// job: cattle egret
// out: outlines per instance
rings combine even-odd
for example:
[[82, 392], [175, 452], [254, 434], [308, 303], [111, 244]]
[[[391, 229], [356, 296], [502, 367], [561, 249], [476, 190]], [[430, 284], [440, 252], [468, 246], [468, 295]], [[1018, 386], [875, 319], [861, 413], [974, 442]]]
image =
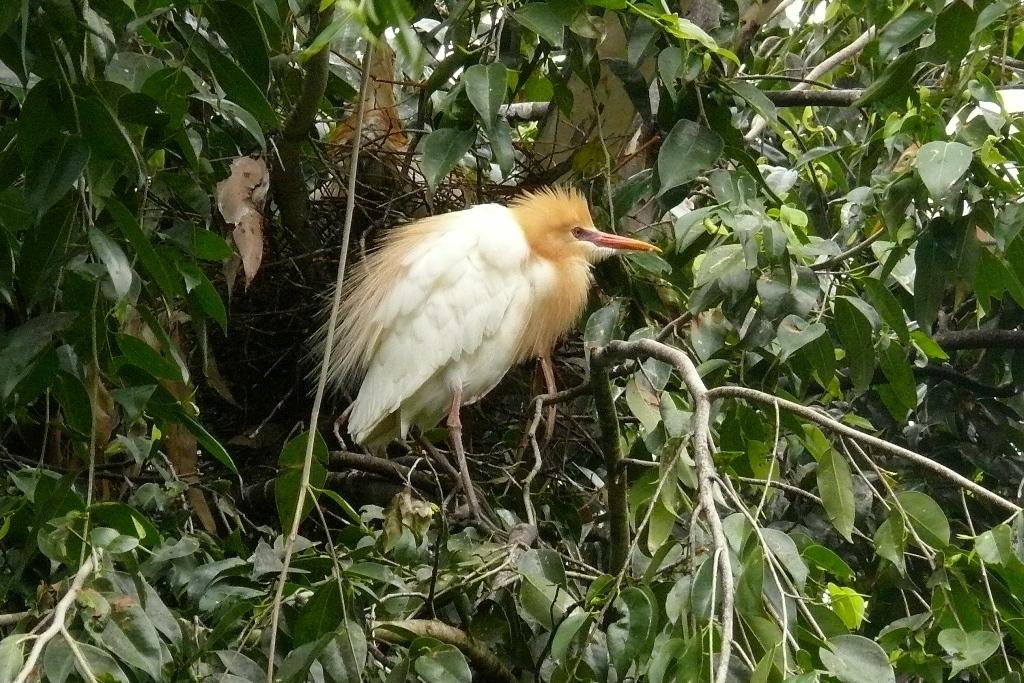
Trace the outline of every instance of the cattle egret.
[[[592, 279], [592, 264], [620, 251], [659, 251], [649, 243], [599, 231], [594, 226], [586, 200], [577, 191], [555, 188], [522, 194], [507, 207], [491, 203], [420, 220], [390, 231], [379, 246], [359, 265], [345, 286], [328, 369], [329, 382], [335, 390], [362, 380], [348, 414], [347, 429], [354, 441], [373, 450], [406, 436], [411, 427], [431, 428], [445, 415], [470, 508], [480, 516], [461, 441], [460, 407], [474, 403], [490, 391], [512, 366], [533, 357], [547, 358], [558, 339], [572, 326], [584, 308]], [[321, 356], [328, 322], [319, 332]]]

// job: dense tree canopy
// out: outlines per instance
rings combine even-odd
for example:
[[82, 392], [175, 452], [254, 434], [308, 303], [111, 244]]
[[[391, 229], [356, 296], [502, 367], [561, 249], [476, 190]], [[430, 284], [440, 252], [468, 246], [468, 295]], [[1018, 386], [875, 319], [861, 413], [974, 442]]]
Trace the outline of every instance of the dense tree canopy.
[[[0, 681], [457, 681], [1021, 681], [1024, 661], [1024, 278], [1024, 120], [1024, 5], [1010, 0], [719, 1], [521, 0], [6, 0], [0, 17]], [[327, 396], [309, 438], [317, 363], [308, 350], [344, 248], [349, 266], [394, 224], [558, 182], [586, 192], [599, 228], [650, 238], [663, 249], [601, 264], [587, 314], [557, 350], [558, 393], [546, 393], [534, 367], [518, 368], [464, 417], [475, 482], [497, 529], [466, 516], [443, 430], [426, 432], [379, 459], [339, 440], [335, 421], [348, 397]]]

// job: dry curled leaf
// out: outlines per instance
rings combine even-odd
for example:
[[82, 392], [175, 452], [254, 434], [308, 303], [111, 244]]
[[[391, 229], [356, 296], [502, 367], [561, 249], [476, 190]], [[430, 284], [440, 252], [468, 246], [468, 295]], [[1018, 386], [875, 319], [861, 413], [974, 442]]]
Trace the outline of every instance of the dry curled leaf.
[[216, 192], [218, 208], [225, 221], [233, 227], [232, 238], [242, 263], [246, 289], [251, 283], [259, 269], [263, 258], [263, 209], [269, 188], [270, 177], [267, 165], [262, 159], [245, 156], [232, 161], [230, 176], [218, 184]]
[[[380, 43], [373, 52], [369, 66], [370, 76], [363, 103], [364, 115], [362, 134], [362, 143], [383, 152], [404, 153], [408, 147], [409, 140], [404, 130], [398, 113], [395, 89], [396, 71], [394, 62], [395, 58], [393, 50], [385, 43]], [[338, 122], [334, 129], [328, 136], [328, 142], [337, 148], [348, 144], [352, 139], [356, 126], [357, 110], [354, 109], [346, 118]]]

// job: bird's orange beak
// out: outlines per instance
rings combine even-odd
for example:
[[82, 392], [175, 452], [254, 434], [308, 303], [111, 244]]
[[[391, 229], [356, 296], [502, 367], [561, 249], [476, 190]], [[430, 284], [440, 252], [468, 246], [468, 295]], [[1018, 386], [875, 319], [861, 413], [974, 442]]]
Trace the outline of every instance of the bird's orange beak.
[[616, 250], [635, 251], [646, 251], [650, 252], [661, 253], [661, 249], [654, 245], [643, 241], [600, 231], [595, 230], [593, 236], [589, 238], [593, 243], [599, 246]]

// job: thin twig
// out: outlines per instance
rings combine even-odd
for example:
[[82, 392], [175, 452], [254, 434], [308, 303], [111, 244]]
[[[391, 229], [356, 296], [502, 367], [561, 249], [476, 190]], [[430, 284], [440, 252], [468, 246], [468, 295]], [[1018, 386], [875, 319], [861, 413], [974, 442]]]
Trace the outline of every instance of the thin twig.
[[324, 356], [312, 407], [299, 491], [289, 533], [286, 541], [282, 568], [279, 575], [272, 610], [270, 642], [267, 669], [267, 683], [274, 683], [274, 663], [281, 606], [290, 563], [298, 533], [302, 510], [308, 492], [318, 418], [328, 378], [331, 353], [334, 347], [334, 336], [337, 324], [354, 212], [359, 154], [365, 108], [365, 94], [369, 78], [369, 69], [373, 46], [368, 42], [363, 60], [363, 69], [355, 132], [352, 142], [352, 151], [350, 163], [348, 191], [341, 249], [331, 310], [324, 347]]

